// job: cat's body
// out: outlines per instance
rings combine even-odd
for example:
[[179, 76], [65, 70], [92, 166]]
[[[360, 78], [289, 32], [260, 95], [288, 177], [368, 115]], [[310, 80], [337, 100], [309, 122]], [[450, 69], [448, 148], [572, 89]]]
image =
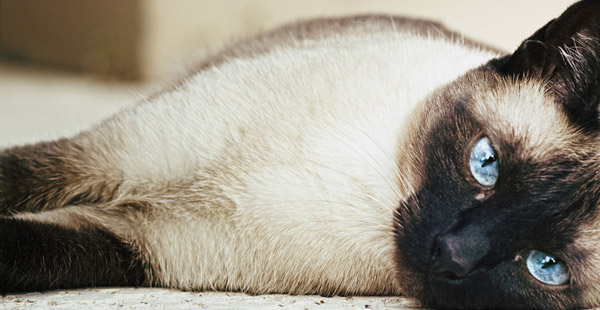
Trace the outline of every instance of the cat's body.
[[[494, 60], [501, 53], [465, 40], [434, 23], [390, 17], [364, 16], [344, 19], [318, 20], [285, 28], [236, 45], [205, 61], [196, 73], [167, 90], [73, 138], [4, 150], [0, 155], [0, 207], [5, 216], [0, 224], [0, 273], [7, 291], [102, 285], [153, 285], [195, 290], [235, 290], [254, 294], [271, 293], [342, 295], [405, 294], [435, 305], [477, 307], [555, 307], [593, 305], [597, 300], [593, 284], [597, 276], [569, 268], [571, 286], [547, 292], [537, 286], [522, 288], [506, 277], [530, 250], [550, 251], [562, 261], [570, 256], [564, 248], [575, 247], [574, 259], [583, 265], [597, 263], [594, 237], [581, 232], [596, 229], [594, 175], [587, 172], [594, 163], [595, 124], [573, 124], [587, 117], [559, 107], [560, 98], [568, 98], [570, 87], [555, 86], [543, 72], [537, 74], [535, 61], [524, 62], [519, 53]], [[480, 184], [479, 174], [469, 175], [468, 155], [472, 145], [487, 136], [499, 154], [481, 166], [500, 162], [499, 184]], [[562, 243], [540, 247], [541, 239], [524, 245], [513, 235], [533, 229], [548, 236], [559, 226], [554, 221], [579, 227], [556, 229]], [[577, 193], [581, 213], [564, 207], [564, 216], [555, 214], [579, 187], [589, 189], [592, 193]], [[573, 47], [571, 69], [588, 56]], [[516, 198], [523, 199], [522, 209], [498, 210], [497, 205], [516, 204]], [[599, 73], [576, 82], [594, 84]], [[533, 186], [511, 178], [520, 175], [532, 182]], [[564, 90], [558, 96], [545, 87]], [[530, 220], [510, 217], [526, 213]], [[526, 163], [540, 170], [520, 169]], [[584, 6], [598, 6], [598, 1], [587, 1]], [[527, 281], [525, 273], [513, 281]], [[528, 54], [524, 43], [521, 54]]]

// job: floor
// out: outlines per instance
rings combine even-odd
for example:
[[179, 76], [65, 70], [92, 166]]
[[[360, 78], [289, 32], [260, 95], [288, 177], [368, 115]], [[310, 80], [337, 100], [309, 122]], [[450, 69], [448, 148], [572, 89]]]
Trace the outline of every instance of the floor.
[[410, 300], [394, 297], [335, 297], [329, 298], [318, 296], [264, 295], [252, 296], [236, 293], [198, 292], [185, 292], [173, 290], [150, 288], [105, 288], [101, 289], [92, 289], [61, 291], [5, 296], [0, 302], [0, 309], [79, 309], [86, 308], [135, 309], [163, 309], [167, 310], [188, 309], [317, 309], [322, 310], [345, 309], [415, 309], [415, 305]]

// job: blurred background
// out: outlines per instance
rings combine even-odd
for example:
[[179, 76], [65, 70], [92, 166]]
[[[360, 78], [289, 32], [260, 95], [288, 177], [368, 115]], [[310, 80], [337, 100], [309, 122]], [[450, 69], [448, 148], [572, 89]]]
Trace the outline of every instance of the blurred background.
[[305, 18], [370, 12], [411, 16], [436, 20], [470, 37], [508, 51], [513, 50], [520, 42], [552, 18], [556, 17], [574, 1], [566, 0], [311, 0], [296, 1], [284, 0], [0, 0], [0, 147], [69, 135], [78, 131], [126, 106], [133, 104], [177, 77], [189, 61], [229, 40], [242, 37], [286, 23]]

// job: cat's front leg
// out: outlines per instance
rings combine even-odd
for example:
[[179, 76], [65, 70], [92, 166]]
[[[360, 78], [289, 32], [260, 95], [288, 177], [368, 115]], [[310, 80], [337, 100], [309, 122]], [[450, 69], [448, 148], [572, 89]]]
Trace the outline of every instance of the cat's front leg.
[[[95, 225], [86, 225], [81, 221], [72, 221], [78, 219], [61, 210], [47, 211], [19, 217], [0, 217], [0, 293], [33, 291], [96, 286], [136, 286], [144, 284], [147, 278], [144, 265], [130, 242], [126, 242], [115, 234]], [[64, 214], [51, 214], [57, 211]]]

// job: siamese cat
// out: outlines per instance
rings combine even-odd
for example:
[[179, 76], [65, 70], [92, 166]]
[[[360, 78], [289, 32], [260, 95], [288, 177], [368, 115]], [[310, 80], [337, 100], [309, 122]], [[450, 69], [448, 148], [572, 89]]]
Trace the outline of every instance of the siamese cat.
[[232, 45], [204, 61], [188, 78], [82, 133], [62, 140], [13, 147], [0, 151], [0, 286], [2, 293], [92, 286], [154, 286], [193, 290], [241, 291], [251, 294], [404, 295], [431, 307], [466, 308], [575, 308], [600, 306], [600, 125], [598, 111], [600, 100], [600, 0], [585, 0], [575, 4], [524, 41], [513, 54], [506, 54], [455, 34], [434, 22], [386, 16], [363, 16], [314, 20], [288, 26]]

